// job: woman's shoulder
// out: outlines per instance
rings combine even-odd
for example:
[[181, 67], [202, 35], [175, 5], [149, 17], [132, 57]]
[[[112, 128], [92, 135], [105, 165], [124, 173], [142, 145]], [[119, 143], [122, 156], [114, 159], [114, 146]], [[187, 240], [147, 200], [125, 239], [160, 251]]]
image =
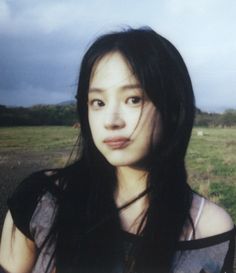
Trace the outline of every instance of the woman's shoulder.
[[[234, 256], [235, 238], [235, 228], [231, 217], [225, 209], [211, 201], [199, 195], [194, 193], [191, 211], [193, 218], [193, 223], [195, 227], [195, 236], [187, 240], [179, 241], [176, 256], [175, 265], [179, 270], [175, 272], [189, 272], [193, 270], [196, 272], [232, 272]], [[185, 258], [187, 254], [188, 259]]]
[[32, 200], [36, 198], [37, 199], [41, 194], [42, 193], [51, 190], [55, 187], [56, 189], [58, 178], [58, 169], [46, 169], [48, 170], [43, 170], [35, 172], [29, 175], [25, 178], [17, 185], [15, 190], [9, 199], [24, 200], [27, 196], [27, 200]]
[[78, 184], [78, 178], [81, 174], [82, 167], [79, 161], [67, 166], [62, 168], [42, 170], [37, 172], [35, 172], [25, 178], [16, 188], [12, 195], [8, 199], [8, 207], [16, 227], [28, 238], [32, 239], [32, 232], [30, 232], [30, 227], [35, 226], [34, 223], [39, 223], [43, 218], [46, 223], [57, 209], [59, 202], [63, 197], [68, 188], [73, 191], [75, 187], [68, 187], [69, 185]]
[[202, 204], [202, 209], [197, 226], [194, 228], [196, 228], [195, 232], [196, 238], [205, 238], [213, 236], [227, 232], [233, 230], [234, 226], [233, 220], [227, 211], [219, 205], [201, 196], [201, 200], [203, 200]]
[[30, 223], [33, 215], [40, 201], [50, 198], [54, 203], [56, 199], [55, 199], [58, 188], [57, 182], [58, 178], [57, 174], [58, 170], [44, 170], [33, 173], [20, 182], [11, 196], [9, 197], [7, 202], [10, 213], [16, 227], [25, 235], [30, 239], [32, 239], [32, 235], [30, 231]]

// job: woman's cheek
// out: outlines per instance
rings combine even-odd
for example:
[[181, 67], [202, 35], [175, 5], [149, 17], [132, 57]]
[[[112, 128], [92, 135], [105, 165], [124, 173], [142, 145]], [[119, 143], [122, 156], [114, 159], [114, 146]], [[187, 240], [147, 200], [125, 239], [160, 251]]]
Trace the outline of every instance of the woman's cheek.
[[97, 123], [96, 120], [96, 116], [94, 112], [90, 113], [89, 114], [89, 124], [93, 139], [96, 144], [97, 138], [97, 136], [99, 132], [98, 124], [100, 124], [98, 116], [97, 117]]

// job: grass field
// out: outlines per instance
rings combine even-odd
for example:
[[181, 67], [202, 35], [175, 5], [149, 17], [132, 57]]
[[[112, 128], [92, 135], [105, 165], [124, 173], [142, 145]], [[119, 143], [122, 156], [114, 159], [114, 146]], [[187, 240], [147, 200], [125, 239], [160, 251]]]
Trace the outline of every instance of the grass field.
[[78, 130], [72, 127], [66, 126], [32, 126], [26, 127], [18, 127], [0, 128], [0, 143], [1, 151], [21, 151], [19, 150], [38, 152], [50, 151], [51, 150], [68, 148], [72, 147], [75, 142], [78, 135]]
[[[194, 128], [190, 145], [189, 147], [186, 161], [189, 175], [189, 182], [194, 189], [210, 199], [224, 206], [236, 223], [236, 128]], [[78, 130], [71, 127], [57, 126], [51, 126], [49, 127], [22, 127], [0, 128], [0, 145], [1, 149], [0, 156], [3, 154], [8, 154], [8, 160], [11, 160], [11, 154], [24, 152], [30, 155], [31, 153], [38, 154], [46, 153], [48, 154], [66, 149], [67, 151], [71, 150], [76, 140], [78, 134]], [[65, 156], [61, 156], [61, 160], [57, 160], [56, 164], [63, 165], [68, 155], [68, 151]]]
[[[186, 161], [189, 175], [189, 181], [192, 187], [202, 194], [215, 202], [220, 204], [226, 208], [226, 210], [230, 213], [236, 223], [236, 128], [195, 128], [192, 135], [191, 142], [189, 147]], [[203, 136], [198, 132], [202, 132]]]

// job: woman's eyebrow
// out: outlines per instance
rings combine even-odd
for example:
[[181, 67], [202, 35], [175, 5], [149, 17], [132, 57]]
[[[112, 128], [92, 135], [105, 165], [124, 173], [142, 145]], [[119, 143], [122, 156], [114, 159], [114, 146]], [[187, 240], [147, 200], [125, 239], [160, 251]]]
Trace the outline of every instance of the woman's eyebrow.
[[[123, 91], [124, 91], [132, 89], [142, 89], [140, 84], [126, 84], [128, 85], [123, 85], [118, 88]], [[93, 87], [89, 89], [89, 93], [102, 93], [106, 91], [106, 89], [94, 87]]]
[[140, 84], [129, 84], [127, 85], [121, 86], [120, 88], [121, 90], [134, 89], [142, 89]]
[[105, 92], [105, 90], [100, 88], [95, 88], [97, 87], [93, 88], [90, 88], [88, 91], [88, 93], [101, 93]]

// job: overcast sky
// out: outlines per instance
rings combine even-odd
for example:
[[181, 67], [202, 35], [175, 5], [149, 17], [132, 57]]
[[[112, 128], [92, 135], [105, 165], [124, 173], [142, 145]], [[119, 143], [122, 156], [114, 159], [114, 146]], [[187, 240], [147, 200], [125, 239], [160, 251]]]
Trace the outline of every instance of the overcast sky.
[[28, 106], [41, 103], [56, 103], [71, 99], [75, 96], [76, 85], [81, 57], [85, 51], [89, 43], [102, 33], [113, 30], [118, 30], [127, 25], [134, 27], [148, 25], [174, 43], [181, 53], [189, 69], [196, 97], [197, 106], [206, 111], [222, 111], [228, 108], [236, 108], [236, 0], [230, 0], [127, 0], [0, 0], [0, 104]]

